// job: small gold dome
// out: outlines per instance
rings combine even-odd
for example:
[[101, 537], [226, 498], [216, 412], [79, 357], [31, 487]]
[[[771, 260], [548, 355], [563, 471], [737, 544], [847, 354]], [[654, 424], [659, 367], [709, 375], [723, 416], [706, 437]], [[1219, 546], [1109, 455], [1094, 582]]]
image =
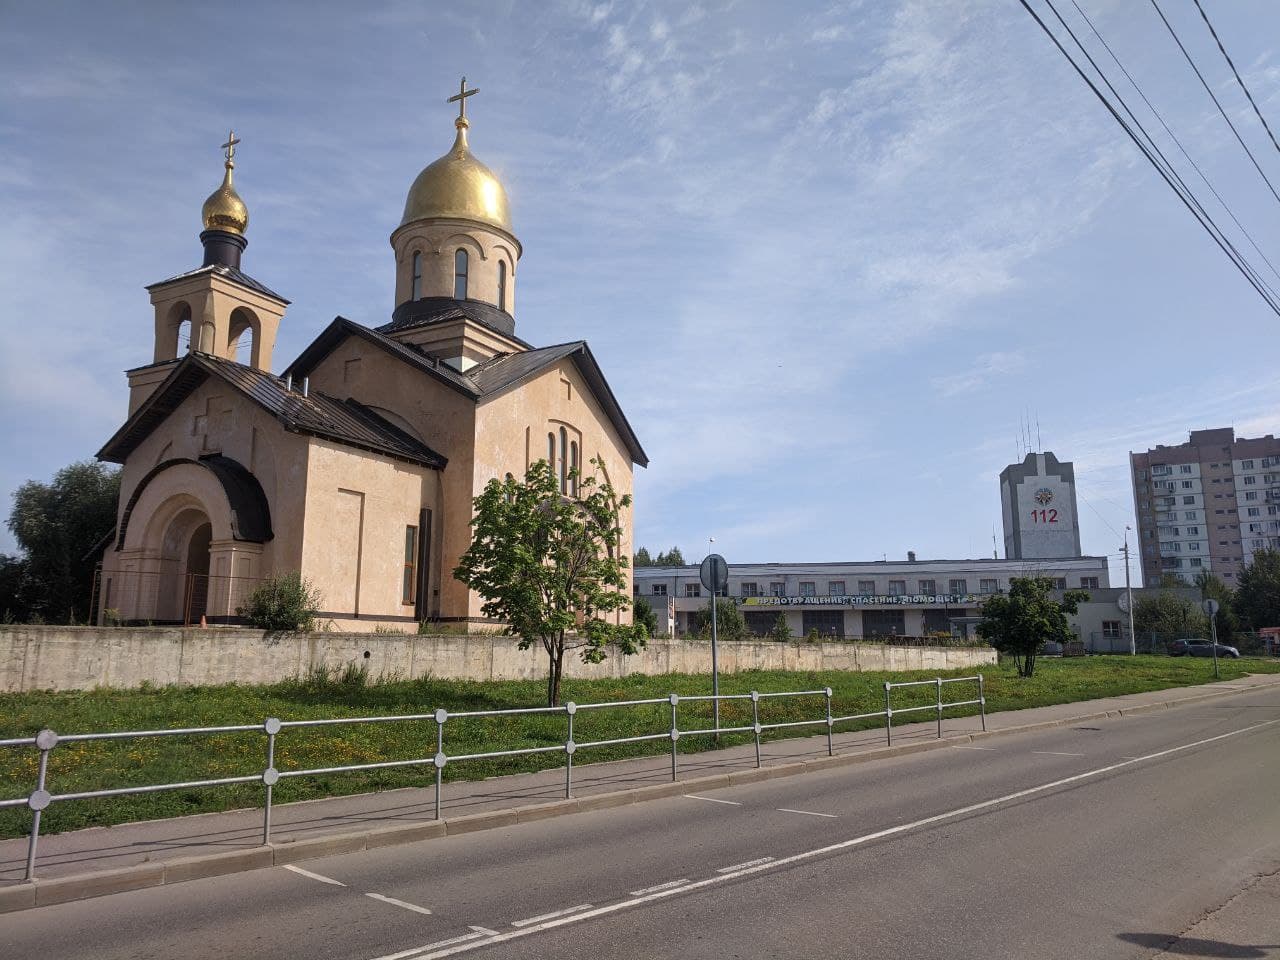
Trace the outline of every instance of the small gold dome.
[[450, 151], [421, 171], [408, 192], [401, 226], [418, 220], [441, 218], [470, 220], [495, 227], [512, 234], [506, 191], [496, 176], [470, 153], [466, 133], [468, 123], [465, 117], [455, 119], [458, 134]]
[[223, 183], [205, 201], [202, 210], [202, 217], [204, 228], [210, 230], [219, 230], [242, 235], [248, 227], [248, 213], [246, 205], [234, 188], [232, 174], [234, 164], [229, 158], [225, 164], [225, 173]]

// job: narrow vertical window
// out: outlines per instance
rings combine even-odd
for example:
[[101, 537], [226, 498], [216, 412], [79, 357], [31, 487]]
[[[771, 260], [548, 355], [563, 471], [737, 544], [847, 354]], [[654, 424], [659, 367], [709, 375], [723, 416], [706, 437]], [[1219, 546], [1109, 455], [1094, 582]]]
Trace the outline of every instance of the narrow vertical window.
[[547, 460], [548, 465], [554, 472], [556, 463], [556, 443], [554, 433], [548, 433], [547, 438], [548, 441]]
[[467, 300], [468, 282], [468, 252], [460, 247], [455, 253], [455, 273], [454, 298], [460, 300]]
[[421, 256], [420, 252], [414, 251], [412, 259], [412, 282], [411, 299], [416, 301], [422, 298], [422, 269]]
[[402, 603], [407, 605], [416, 603], [416, 585], [417, 581], [416, 572], [418, 551], [417, 546], [418, 529], [416, 525], [406, 526], [402, 586]]
[[506, 312], [507, 307], [506, 294], [507, 274], [507, 270], [505, 262], [500, 260], [498, 266], [498, 308]]
[[579, 451], [577, 441], [570, 442], [570, 466], [569, 489], [570, 495], [576, 497], [578, 492]]
[[562, 426], [559, 431], [558, 472], [559, 476], [561, 493], [563, 494], [568, 492], [567, 462], [567, 430]]

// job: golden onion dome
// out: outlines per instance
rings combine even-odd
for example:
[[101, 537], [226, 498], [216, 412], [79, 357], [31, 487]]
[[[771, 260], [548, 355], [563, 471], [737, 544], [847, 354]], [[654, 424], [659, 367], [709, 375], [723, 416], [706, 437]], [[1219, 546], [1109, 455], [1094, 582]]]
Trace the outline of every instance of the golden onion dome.
[[224, 182], [205, 201], [202, 208], [202, 219], [205, 230], [219, 230], [242, 235], [247, 228], [248, 220], [247, 206], [234, 188], [232, 172], [234, 168], [234, 146], [239, 143], [232, 132], [223, 146], [226, 150]]
[[408, 193], [401, 226], [420, 220], [441, 218], [467, 220], [495, 227], [507, 233], [512, 233], [506, 192], [498, 178], [470, 153], [466, 132], [470, 123], [462, 115], [454, 121], [458, 134], [450, 151], [423, 169], [415, 179]]

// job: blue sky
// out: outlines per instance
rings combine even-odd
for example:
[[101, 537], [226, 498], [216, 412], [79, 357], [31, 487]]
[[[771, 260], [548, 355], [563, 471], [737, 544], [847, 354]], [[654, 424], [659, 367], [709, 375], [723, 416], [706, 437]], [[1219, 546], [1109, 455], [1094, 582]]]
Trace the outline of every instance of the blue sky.
[[[1245, 436], [1280, 431], [1275, 364], [1277, 320], [1215, 248], [1014, 0], [882, 0], [842, 3], [458, 3], [3, 4], [0, 9], [0, 200], [6, 215], [0, 257], [0, 494], [94, 453], [126, 415], [125, 369], [150, 361], [153, 323], [144, 285], [199, 264], [199, 206], [221, 177], [219, 146], [231, 126], [241, 138], [236, 182], [252, 213], [245, 270], [292, 300], [274, 356], [279, 370], [336, 314], [378, 325], [393, 308], [390, 236], [416, 171], [448, 149], [458, 76], [482, 90], [470, 103], [472, 149], [505, 180], [522, 244], [517, 332], [536, 344], [588, 338], [653, 461], [636, 479], [636, 541], [656, 551], [677, 543], [693, 559], [712, 535], [729, 560], [755, 562], [989, 555], [999, 512], [997, 473], [1016, 457], [1020, 421], [1037, 417], [1044, 446], [1076, 464], [1085, 552], [1115, 554], [1132, 512], [1127, 451], [1184, 439], [1187, 429], [1232, 425]], [[1078, 0], [1274, 263], [1280, 263], [1279, 211], [1147, 3]], [[1280, 8], [1264, 0], [1205, 4], [1271, 125], [1280, 125]], [[1274, 181], [1280, 165], [1189, 0], [1161, 2]], [[1206, 328], [1220, 340], [1216, 351], [1196, 345]]]

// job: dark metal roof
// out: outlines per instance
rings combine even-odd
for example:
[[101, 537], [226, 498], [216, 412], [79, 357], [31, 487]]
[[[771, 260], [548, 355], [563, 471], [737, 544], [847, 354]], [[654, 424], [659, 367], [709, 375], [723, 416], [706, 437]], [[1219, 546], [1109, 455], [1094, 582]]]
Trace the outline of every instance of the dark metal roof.
[[211, 376], [218, 377], [271, 413], [289, 432], [315, 436], [441, 470], [448, 459], [355, 400], [340, 400], [315, 391], [305, 398], [297, 390], [289, 391], [280, 377], [204, 353], [189, 353], [97, 454], [100, 459], [121, 463], [179, 404]]
[[465, 318], [514, 340], [522, 346], [531, 346], [514, 335], [515, 321], [510, 314], [493, 305], [478, 300], [462, 300], [446, 297], [428, 297], [402, 303], [393, 310], [391, 322], [378, 328], [379, 332], [386, 334], [412, 329], [427, 325]]
[[145, 289], [150, 290], [177, 281], [204, 274], [217, 274], [251, 290], [272, 298], [286, 305], [290, 302], [260, 282], [244, 273], [237, 268], [219, 264], [208, 264], [180, 274], [154, 284], [148, 285]]
[[649, 460], [586, 342], [578, 341], [499, 355], [462, 373], [422, 348], [393, 339], [382, 332], [387, 326], [375, 330], [338, 316], [285, 370], [297, 380], [308, 374], [334, 349], [349, 336], [357, 336], [424, 372], [477, 402], [503, 393], [564, 358], [572, 358], [626, 445], [635, 463], [647, 467]]

